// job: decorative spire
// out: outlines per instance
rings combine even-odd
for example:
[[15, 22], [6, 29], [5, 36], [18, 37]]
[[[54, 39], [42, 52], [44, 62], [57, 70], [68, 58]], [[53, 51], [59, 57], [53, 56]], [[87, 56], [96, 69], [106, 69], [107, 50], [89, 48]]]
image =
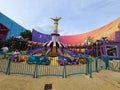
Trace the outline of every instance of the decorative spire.
[[59, 17], [54, 17], [56, 18], [52, 18], [50, 19], [54, 20], [54, 33], [58, 33], [58, 22], [61, 18], [62, 17], [57, 18]]

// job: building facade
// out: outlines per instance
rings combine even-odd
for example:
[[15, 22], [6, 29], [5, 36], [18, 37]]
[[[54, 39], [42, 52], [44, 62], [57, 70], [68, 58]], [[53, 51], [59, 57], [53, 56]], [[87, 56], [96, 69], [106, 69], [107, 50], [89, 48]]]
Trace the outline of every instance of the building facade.
[[14, 35], [14, 37], [16, 37], [20, 35], [20, 32], [24, 32], [26, 29], [14, 21], [12, 20], [11, 19], [0, 12], [0, 38], [1, 40], [5, 40], [9, 38]]

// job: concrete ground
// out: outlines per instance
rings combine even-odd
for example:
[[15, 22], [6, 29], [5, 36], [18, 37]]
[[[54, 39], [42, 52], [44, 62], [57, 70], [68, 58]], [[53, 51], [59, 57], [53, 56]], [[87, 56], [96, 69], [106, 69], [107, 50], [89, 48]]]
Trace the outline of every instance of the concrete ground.
[[52, 84], [52, 89], [49, 90], [120, 90], [120, 72], [116, 72], [107, 70], [103, 70], [98, 73], [94, 72], [93, 74], [93, 78], [90, 78], [89, 75], [76, 75], [70, 76], [66, 78], [59, 77], [55, 76], [44, 76], [36, 78], [30, 77], [32, 76], [20, 75], [5, 75], [4, 73], [0, 72], [0, 90], [44, 90], [45, 83], [46, 84]]

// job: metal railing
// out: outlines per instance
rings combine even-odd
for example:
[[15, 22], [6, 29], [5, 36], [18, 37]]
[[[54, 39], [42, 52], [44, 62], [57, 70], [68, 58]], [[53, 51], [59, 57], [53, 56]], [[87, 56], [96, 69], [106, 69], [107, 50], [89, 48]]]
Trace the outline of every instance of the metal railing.
[[[110, 57], [108, 56], [100, 56], [95, 58], [84, 55], [80, 55], [76, 57], [83, 58], [86, 62], [85, 64], [81, 63], [74, 65], [76, 64], [72, 65], [67, 65], [65, 61], [63, 65], [60, 65], [58, 62], [58, 57], [46, 57], [49, 59], [50, 63], [49, 65], [44, 65], [36, 63], [32, 64], [28, 64], [27, 62], [18, 62], [12, 61], [10, 58], [6, 59], [2, 59], [1, 57], [0, 62], [0, 72], [2, 72], [8, 75], [13, 74], [20, 74], [33, 76], [35, 78], [42, 76], [60, 76], [64, 78], [69, 76], [79, 74], [83, 74], [90, 75], [90, 77], [92, 77], [92, 73], [95, 72], [99, 72], [101, 70], [106, 69], [116, 71], [120, 71], [120, 60], [110, 60]], [[118, 58], [117, 56], [116, 58]], [[9, 58], [9, 55], [8, 56]]]
[[14, 74], [21, 74], [28, 75], [32, 76], [36, 78], [40, 76], [60, 76], [64, 78], [71, 75], [80, 74], [84, 74], [88, 75], [89, 74], [91, 78], [92, 76], [92, 66], [90, 58], [89, 58], [85, 56], [81, 58], [85, 58], [86, 60], [86, 64], [82, 64], [80, 63], [76, 65], [66, 65], [65, 61], [64, 64], [65, 65], [60, 65], [57, 60], [59, 60], [55, 57], [51, 57], [53, 58], [49, 60], [52, 60], [50, 61], [50, 65], [42, 65], [35, 63], [37, 64], [30, 64], [23, 62], [17, 62], [10, 60], [10, 59], [9, 57], [7, 61], [6, 59], [1, 59], [0, 62], [0, 72], [3, 72], [7, 74], [7, 75]]

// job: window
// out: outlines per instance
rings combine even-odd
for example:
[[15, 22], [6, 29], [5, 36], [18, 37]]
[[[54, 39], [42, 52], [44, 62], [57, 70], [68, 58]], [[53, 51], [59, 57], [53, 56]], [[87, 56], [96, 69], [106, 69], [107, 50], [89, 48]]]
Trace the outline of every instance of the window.
[[106, 45], [107, 55], [112, 56], [117, 56], [117, 46], [112, 45], [110, 46], [111, 45], [107, 46]]

